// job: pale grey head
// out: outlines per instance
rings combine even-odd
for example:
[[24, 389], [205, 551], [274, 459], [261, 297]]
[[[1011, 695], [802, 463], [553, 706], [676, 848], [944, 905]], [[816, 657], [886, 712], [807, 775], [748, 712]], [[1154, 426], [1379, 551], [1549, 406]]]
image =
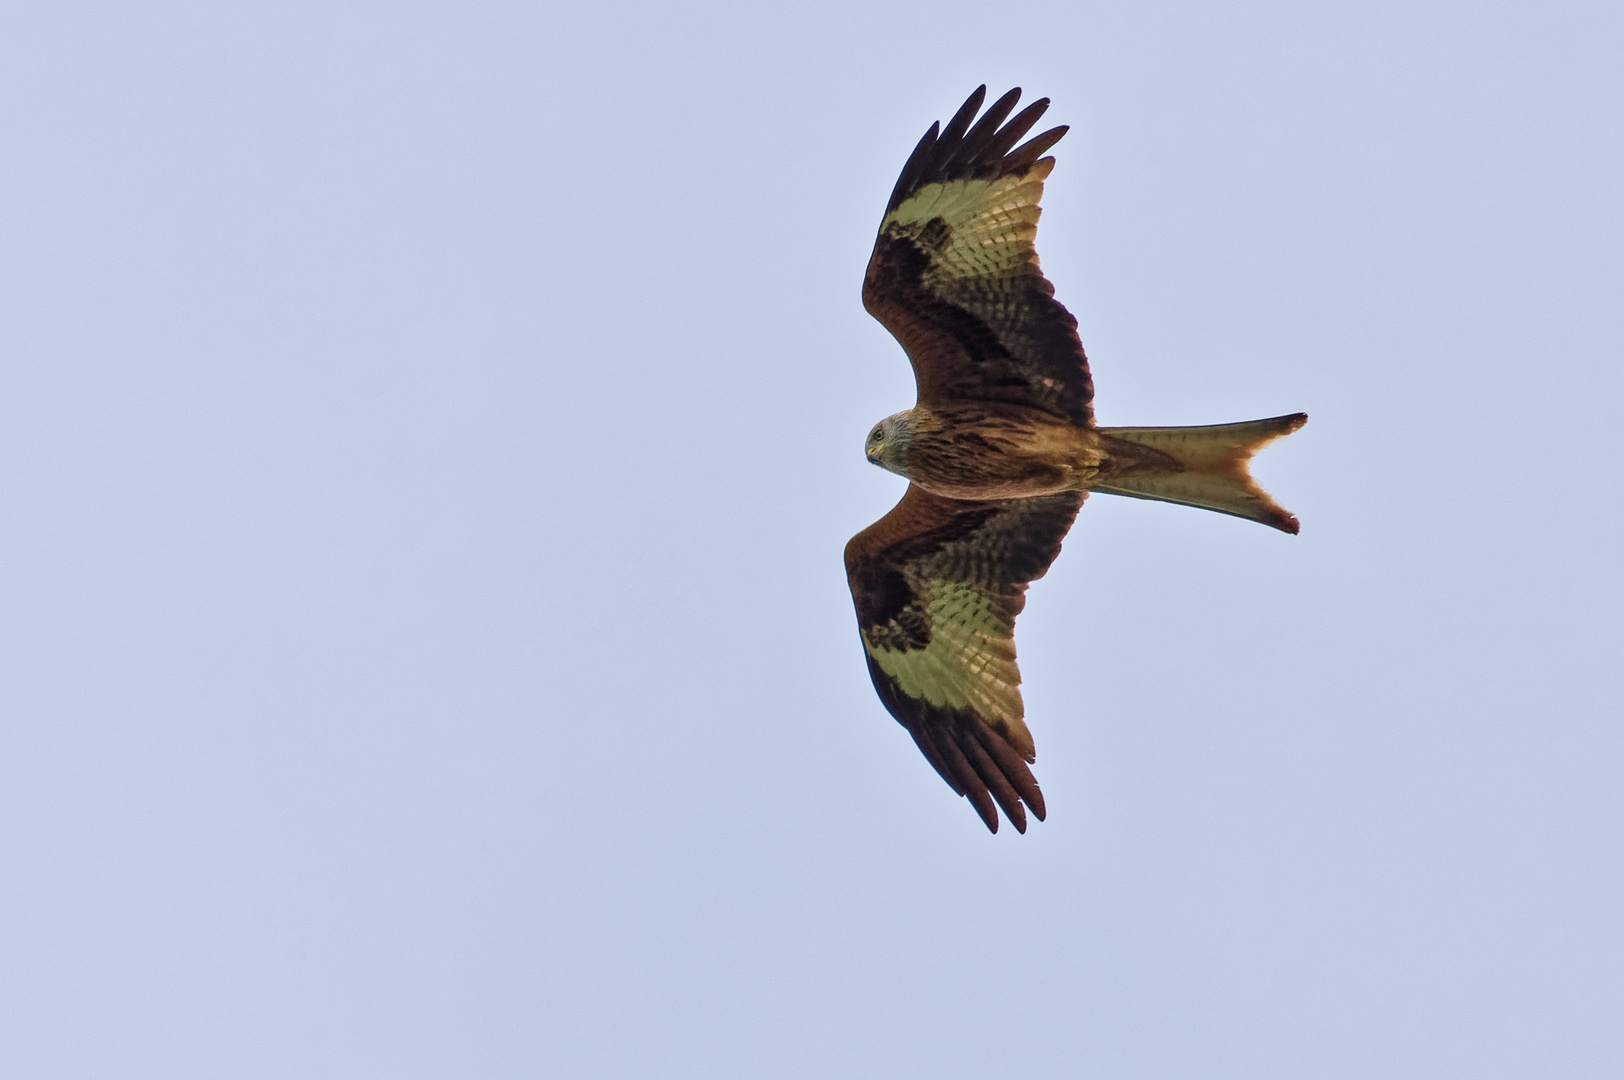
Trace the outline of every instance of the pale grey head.
[[907, 452], [913, 441], [913, 433], [911, 425], [912, 410], [906, 410], [887, 417], [876, 424], [869, 434], [865, 446], [866, 456], [871, 463], [903, 476], [907, 476], [906, 467]]

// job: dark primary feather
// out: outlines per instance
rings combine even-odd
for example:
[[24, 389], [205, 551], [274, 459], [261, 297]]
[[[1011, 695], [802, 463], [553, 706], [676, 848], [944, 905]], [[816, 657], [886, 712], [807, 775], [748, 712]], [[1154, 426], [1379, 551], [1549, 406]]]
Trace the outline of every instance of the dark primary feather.
[[973, 91], [944, 128], [941, 137], [942, 141], [951, 146], [957, 144], [971, 124], [985, 99], [986, 87], [984, 83]]
[[934, 184], [1027, 175], [1041, 166], [1042, 155], [1066, 133], [1065, 126], [1050, 129], [1015, 147], [1046, 110], [1048, 99], [1038, 100], [1005, 123], [1021, 92], [1012, 89], [971, 125], [985, 94], [984, 86], [972, 94], [943, 130], [933, 124], [904, 166], [890, 200], [864, 282], [864, 304], [902, 343], [914, 367], [921, 403], [975, 400], [1035, 407], [1080, 424], [1092, 423], [1092, 385], [1074, 317], [1054, 298], [1054, 289], [1043, 275], [1030, 240], [1002, 242], [1021, 247], [1015, 272], [964, 277], [945, 272], [944, 260], [953, 246], [953, 229], [944, 218], [903, 224], [889, 216], [910, 198]]
[[933, 623], [928, 607], [931, 589], [943, 583], [967, 585], [985, 599], [996, 620], [999, 638], [987, 644], [989, 658], [1007, 662], [1011, 678], [1018, 682], [1012, 638], [1015, 619], [1024, 606], [1027, 585], [1047, 571], [1086, 494], [1070, 492], [1030, 499], [974, 502], [945, 499], [912, 485], [893, 511], [852, 539], [846, 549], [846, 566], [870, 673], [881, 701], [912, 737], [925, 757], [954, 791], [968, 798], [990, 830], [997, 832], [999, 806], [1019, 831], [1025, 831], [1027, 808], [1041, 821], [1046, 814], [1041, 792], [1027, 764], [1036, 757], [1021, 717], [984, 716], [976, 709], [939, 705], [907, 693], [886, 662], [897, 655], [928, 649], [945, 628]]
[[1008, 151], [1043, 115], [1050, 103], [1046, 97], [1031, 104], [1001, 130], [995, 130], [1020, 97], [1021, 88], [1014, 88], [992, 105], [973, 130], [967, 130], [986, 95], [985, 84], [974, 91], [944, 129], [933, 123], [905, 164], [885, 209], [887, 213], [897, 208], [901, 202], [927, 184], [957, 179], [982, 178], [1005, 175], [1031, 165], [1069, 130], [1063, 125], [1043, 132], [1013, 153]]

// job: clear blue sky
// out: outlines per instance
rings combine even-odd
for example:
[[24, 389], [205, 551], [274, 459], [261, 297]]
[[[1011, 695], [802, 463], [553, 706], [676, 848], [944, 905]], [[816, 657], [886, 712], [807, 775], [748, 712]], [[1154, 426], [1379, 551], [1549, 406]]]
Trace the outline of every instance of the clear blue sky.
[[[27, 1078], [540, 1077], [1600, 1078], [1624, 1075], [1624, 598], [1619, 568], [1624, 332], [1624, 8], [1606, 3], [582, 5], [465, 3], [6, 4], [0, 26], [0, 1074]], [[839, 559], [844, 540], [895, 502], [903, 483], [862, 460], [868, 425], [913, 401], [904, 354], [859, 306], [859, 280], [885, 198], [912, 143], [979, 83], [1053, 97], [1052, 121], [1072, 124], [1048, 188], [1038, 250], [1091, 355], [1103, 424], [1212, 423], [1307, 410], [1310, 426], [1259, 459], [1259, 477], [1304, 524], [1296, 539], [1213, 513], [1095, 496], [1017, 630], [1049, 821], [993, 837], [932, 772], [868, 686]]]

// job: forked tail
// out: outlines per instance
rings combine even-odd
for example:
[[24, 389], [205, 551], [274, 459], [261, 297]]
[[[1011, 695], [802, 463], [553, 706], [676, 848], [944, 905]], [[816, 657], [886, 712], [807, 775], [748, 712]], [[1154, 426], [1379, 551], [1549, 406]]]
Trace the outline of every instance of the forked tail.
[[1299, 429], [1307, 422], [1306, 414], [1299, 413], [1243, 423], [1188, 427], [1138, 428], [1100, 428], [1108, 460], [1100, 481], [1089, 484], [1089, 490], [1195, 506], [1246, 518], [1296, 535], [1299, 530], [1298, 520], [1276, 504], [1250, 476], [1247, 465], [1251, 457], [1267, 443]]

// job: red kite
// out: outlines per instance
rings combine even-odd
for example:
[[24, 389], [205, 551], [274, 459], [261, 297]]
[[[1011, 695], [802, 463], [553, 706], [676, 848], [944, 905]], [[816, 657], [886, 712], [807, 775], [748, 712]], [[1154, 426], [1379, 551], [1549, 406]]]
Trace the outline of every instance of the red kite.
[[1025, 720], [1012, 631], [1029, 583], [1045, 574], [1089, 491], [1185, 504], [1247, 518], [1295, 535], [1300, 525], [1252, 480], [1246, 465], [1257, 449], [1305, 424], [1305, 413], [1242, 423], [1199, 427], [1101, 428], [1093, 420], [1091, 378], [1074, 319], [1056, 299], [1033, 248], [1043, 184], [1056, 159], [1043, 156], [1068, 130], [1057, 126], [1016, 147], [1050, 104], [1040, 99], [1006, 122], [1021, 93], [1013, 89], [975, 120], [986, 91], [978, 88], [941, 131], [934, 123], [908, 158], [886, 208], [862, 289], [864, 305], [902, 344], [916, 373], [917, 405], [878, 422], [866, 440], [868, 460], [911, 481], [898, 506], [848, 542], [845, 561], [868, 667], [880, 699], [951, 788], [968, 798], [990, 831], [998, 831], [998, 808], [1023, 833], [1027, 812], [1045, 818], [1043, 797], [1029, 766], [1036, 756]]

